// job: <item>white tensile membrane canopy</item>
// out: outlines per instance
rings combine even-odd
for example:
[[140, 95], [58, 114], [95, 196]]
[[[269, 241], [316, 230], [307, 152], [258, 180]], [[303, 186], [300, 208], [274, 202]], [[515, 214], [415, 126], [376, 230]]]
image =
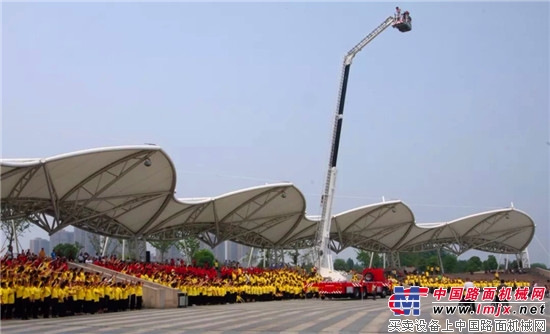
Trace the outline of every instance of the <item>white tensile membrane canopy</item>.
[[[172, 160], [158, 145], [139, 145], [91, 149], [40, 159], [0, 159], [2, 219], [13, 217], [32, 216], [35, 223], [50, 234], [71, 225], [95, 233], [118, 238], [138, 238], [146, 240], [178, 240], [192, 234], [213, 247], [228, 239], [249, 246], [264, 248], [301, 248], [314, 246], [318, 218], [306, 217], [306, 205], [304, 195], [291, 183], [270, 184], [241, 190], [215, 197], [182, 199], [175, 198], [176, 174]], [[512, 208], [490, 211], [462, 218], [428, 228], [417, 225], [411, 209], [401, 201], [388, 201], [354, 209], [333, 216], [330, 236], [332, 249], [337, 252], [349, 247], [378, 252], [405, 251], [420, 251], [445, 247], [458, 254], [470, 249], [476, 249], [493, 252], [518, 253], [525, 249], [533, 238], [535, 225], [527, 214]]]

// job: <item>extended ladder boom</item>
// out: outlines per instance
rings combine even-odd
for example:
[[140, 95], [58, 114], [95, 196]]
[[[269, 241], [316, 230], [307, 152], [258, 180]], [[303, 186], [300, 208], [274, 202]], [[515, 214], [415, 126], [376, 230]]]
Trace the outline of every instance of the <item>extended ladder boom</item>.
[[362, 40], [353, 47], [347, 54], [344, 61], [344, 65], [349, 65], [352, 61], [356, 54], [360, 52], [363, 48], [375, 38], [386, 29], [394, 24], [395, 20], [395, 16], [389, 16], [386, 20], [375, 29]]
[[317, 265], [319, 269], [324, 268], [331, 270], [333, 266], [329, 254], [329, 243], [331, 220], [332, 215], [331, 211], [335, 186], [336, 172], [336, 168], [343, 116], [344, 107], [350, 66], [355, 56], [369, 43], [381, 33], [395, 22], [395, 18], [391, 15], [382, 23], [349, 51], [344, 58], [334, 123], [328, 172], [322, 199], [321, 198], [322, 212], [321, 221], [316, 232]]

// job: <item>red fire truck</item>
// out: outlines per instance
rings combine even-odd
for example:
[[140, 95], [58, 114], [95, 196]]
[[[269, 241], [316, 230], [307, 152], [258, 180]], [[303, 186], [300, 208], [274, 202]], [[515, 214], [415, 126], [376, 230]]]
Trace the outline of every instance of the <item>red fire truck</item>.
[[342, 281], [324, 281], [310, 284], [318, 293], [320, 298], [352, 298], [356, 299], [373, 297], [371, 298], [376, 299], [377, 297], [384, 298], [392, 293], [393, 289], [393, 285], [392, 280], [386, 279], [383, 268], [368, 268], [363, 270], [363, 275], [357, 280], [351, 280], [347, 279]]
[[383, 269], [368, 268], [363, 271], [363, 277], [354, 281], [347, 275], [333, 269], [333, 264], [331, 256], [331, 233], [337, 233], [330, 228], [333, 220], [332, 209], [336, 185], [337, 159], [341, 134], [345, 99], [350, 69], [354, 57], [370, 42], [386, 29], [392, 26], [402, 32], [409, 32], [412, 28], [410, 16], [408, 11], [401, 17], [400, 9], [396, 8], [398, 13], [385, 19], [380, 25], [350, 50], [344, 57], [336, 111], [334, 119], [329, 164], [324, 190], [321, 199], [322, 209], [320, 222], [317, 226], [315, 241], [315, 250], [317, 274], [323, 278], [322, 282], [308, 284], [304, 287], [307, 294], [314, 290], [322, 297], [346, 297], [359, 298], [371, 296], [375, 298], [379, 296], [383, 298], [392, 292], [391, 282], [385, 278]]

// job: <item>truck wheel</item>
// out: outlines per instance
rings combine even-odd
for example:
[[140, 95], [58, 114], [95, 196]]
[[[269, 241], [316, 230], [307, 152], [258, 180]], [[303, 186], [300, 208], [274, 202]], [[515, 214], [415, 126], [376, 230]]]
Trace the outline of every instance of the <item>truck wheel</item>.
[[386, 298], [387, 296], [387, 290], [385, 289], [384, 288], [380, 294], [381, 299], [382, 298]]

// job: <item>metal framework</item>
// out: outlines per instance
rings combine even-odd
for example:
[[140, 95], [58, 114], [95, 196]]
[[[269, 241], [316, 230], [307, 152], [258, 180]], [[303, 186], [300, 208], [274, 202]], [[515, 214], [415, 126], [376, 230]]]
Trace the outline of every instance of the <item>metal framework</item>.
[[[226, 240], [234, 240], [242, 243], [270, 247], [278, 245], [286, 239], [303, 218], [305, 210], [305, 198], [290, 182], [251, 188], [212, 198], [183, 202], [175, 198], [175, 170], [169, 158], [158, 146], [146, 145], [95, 149], [77, 152], [45, 159], [2, 160], [0, 173], [2, 185], [2, 221], [25, 216], [50, 234], [72, 225], [93, 233], [130, 240], [137, 238], [153, 240], [179, 239], [190, 234], [197, 235], [209, 245], [215, 246]], [[265, 236], [271, 234], [272, 238]]]
[[[212, 198], [181, 200], [174, 198], [175, 170], [168, 157], [158, 146], [141, 146], [106, 148], [83, 151], [45, 159], [23, 160], [0, 160], [1, 204], [1, 220], [24, 217], [51, 234], [69, 225], [102, 235], [130, 240], [179, 240], [189, 236], [196, 236], [212, 247], [229, 240], [254, 247], [276, 249], [279, 259], [284, 249], [304, 249], [316, 246], [316, 233], [321, 217], [305, 216], [305, 199], [301, 192], [289, 182], [250, 188]], [[498, 253], [521, 254], [523, 264], [528, 264], [528, 253], [522, 253], [533, 238], [535, 226], [529, 215], [513, 208], [485, 212], [428, 228], [417, 226], [412, 211], [402, 201], [388, 201], [354, 209], [333, 216], [326, 247], [337, 253], [349, 247], [382, 253], [443, 249], [460, 254], [471, 248]]]
[[520, 253], [516, 255], [518, 264], [522, 269], [530, 268], [530, 260], [528, 252], [528, 250], [527, 248]]

